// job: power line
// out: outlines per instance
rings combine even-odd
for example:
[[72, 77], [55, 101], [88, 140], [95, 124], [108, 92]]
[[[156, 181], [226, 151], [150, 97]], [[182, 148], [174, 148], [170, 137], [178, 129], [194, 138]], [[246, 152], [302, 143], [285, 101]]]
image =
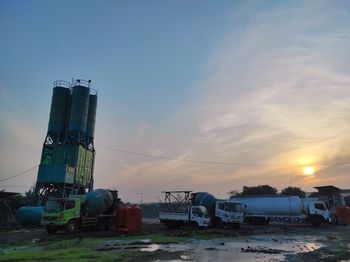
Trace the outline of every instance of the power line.
[[[130, 151], [122, 149], [106, 146], [100, 145], [96, 145], [96, 147], [98, 147], [126, 154], [134, 155], [142, 157], [157, 159], [175, 161], [194, 163], [202, 164], [215, 165], [219, 165], [240, 166], [276, 166], [287, 167], [294, 166], [296, 165], [288, 164], [266, 163], [242, 163], [222, 162], [206, 161], [198, 160], [182, 159], [173, 157], [165, 156], [159, 156], [148, 154], [137, 152]], [[321, 164], [317, 164], [317, 163], [313, 165], [324, 166], [339, 166], [350, 165], [350, 163], [339, 163]], [[305, 165], [300, 165], [303, 166]]]
[[17, 186], [7, 185], [0, 185], [0, 188], [24, 188], [33, 187], [30, 185], [25, 186], [23, 185]]
[[[218, 165], [241, 166], [270, 166], [290, 167], [296, 165], [288, 164], [265, 163], [245, 163], [221, 162], [207, 161], [197, 160], [183, 159], [167, 156], [159, 156], [148, 154], [120, 149], [112, 147], [100, 145], [95, 146], [98, 147], [121, 153], [133, 155], [143, 157], [155, 159], [184, 162], [201, 164], [212, 165]], [[0, 183], [11, 179], [25, 174], [33, 170], [39, 166], [37, 165], [32, 167], [19, 173], [9, 177], [0, 180]], [[344, 162], [342, 163], [335, 163], [323, 164], [315, 163], [312, 165], [321, 166], [343, 166], [350, 165], [350, 163]], [[28, 187], [26, 186], [0, 186], [3, 187]], [[305, 166], [304, 164], [299, 166]]]
[[3, 182], [16, 177], [23, 175], [27, 173], [32, 170], [33, 170], [38, 167], [38, 165], [34, 165], [36, 166], [30, 168], [30, 169], [25, 170], [15, 175], [2, 179], [0, 179], [0, 182]]

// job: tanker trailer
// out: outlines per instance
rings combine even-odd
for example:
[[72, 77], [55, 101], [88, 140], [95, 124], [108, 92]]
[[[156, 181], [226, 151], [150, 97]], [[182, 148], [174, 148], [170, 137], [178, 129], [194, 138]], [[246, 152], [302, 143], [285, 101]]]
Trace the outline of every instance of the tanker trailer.
[[44, 212], [41, 224], [45, 226], [49, 234], [52, 234], [59, 230], [64, 230], [68, 233], [73, 233], [77, 231], [81, 228], [88, 227], [97, 226], [102, 229], [103, 228], [114, 230], [116, 226], [116, 218], [118, 205], [120, 204], [120, 200], [118, 197], [118, 192], [114, 190], [98, 189], [83, 195], [72, 195], [67, 198], [49, 198], [44, 208]]
[[251, 224], [267, 225], [271, 222], [280, 223], [309, 223], [315, 226], [321, 225], [321, 223], [330, 221], [330, 214], [324, 202], [315, 199], [306, 201], [297, 196], [231, 196], [230, 201], [240, 202], [244, 208], [244, 222]]
[[242, 203], [235, 201], [221, 200], [217, 199], [212, 195], [206, 192], [191, 193], [191, 201], [193, 206], [204, 206], [207, 210], [211, 218], [211, 222], [213, 226], [222, 226], [239, 227], [243, 220], [243, 212]]

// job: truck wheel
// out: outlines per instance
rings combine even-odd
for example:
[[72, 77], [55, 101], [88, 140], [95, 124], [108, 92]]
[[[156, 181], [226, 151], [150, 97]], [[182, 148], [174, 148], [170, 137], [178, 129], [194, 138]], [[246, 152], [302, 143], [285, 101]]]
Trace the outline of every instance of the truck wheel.
[[199, 226], [197, 222], [196, 221], [192, 221], [191, 224], [192, 227], [194, 228], [198, 228]]
[[167, 228], [170, 229], [176, 229], [180, 228], [180, 224], [175, 222], [170, 222], [167, 224]]
[[66, 226], [65, 232], [68, 234], [72, 234], [77, 232], [78, 230], [78, 225], [76, 221], [74, 220], [70, 220]]
[[317, 217], [313, 217], [310, 219], [310, 223], [313, 225], [311, 226], [318, 227], [322, 224], [322, 220], [321, 218], [316, 216]]
[[46, 230], [48, 234], [55, 234], [57, 231], [57, 227], [53, 226], [46, 226]]
[[263, 223], [263, 225], [269, 225], [269, 219], [265, 219]]
[[112, 231], [116, 231], [116, 223], [115, 218], [110, 218], [109, 220], [108, 218], [107, 225], [107, 229]]
[[224, 228], [224, 224], [221, 218], [217, 217], [216, 217], [214, 221], [215, 221], [215, 226], [219, 228]]
[[240, 224], [238, 223], [231, 223], [229, 226], [230, 229], [239, 229], [240, 228]]

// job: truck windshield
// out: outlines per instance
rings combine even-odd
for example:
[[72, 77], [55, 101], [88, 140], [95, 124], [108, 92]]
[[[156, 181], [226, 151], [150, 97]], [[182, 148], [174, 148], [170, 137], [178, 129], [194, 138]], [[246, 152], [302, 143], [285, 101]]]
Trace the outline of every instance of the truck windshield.
[[62, 211], [64, 206], [65, 201], [63, 200], [48, 200], [45, 206], [45, 211], [49, 212], [52, 211]]
[[205, 207], [201, 207], [202, 212], [204, 217], [208, 218], [209, 216], [209, 214], [206, 208]]
[[206, 208], [201, 206], [202, 207], [193, 207], [192, 210], [192, 214], [197, 215], [200, 217], [209, 217], [209, 215]]
[[326, 210], [324, 205], [322, 204], [324, 203], [315, 203], [314, 206], [316, 209], [325, 210]]
[[229, 203], [225, 203], [225, 211], [234, 212], [241, 212], [242, 210], [242, 205], [238, 203], [231, 203], [227, 202]]
[[65, 210], [74, 208], [75, 206], [75, 202], [73, 201], [66, 201], [65, 206]]

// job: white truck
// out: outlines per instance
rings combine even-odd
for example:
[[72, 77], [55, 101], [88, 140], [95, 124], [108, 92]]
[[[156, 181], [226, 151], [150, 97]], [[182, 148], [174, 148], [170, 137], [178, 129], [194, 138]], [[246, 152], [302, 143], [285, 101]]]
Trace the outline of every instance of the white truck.
[[223, 200], [217, 200], [215, 204], [215, 212], [212, 221], [213, 226], [222, 227], [229, 226], [227, 227], [235, 228], [239, 228], [240, 226], [243, 222], [243, 218], [244, 216], [242, 204], [238, 202], [235, 202]]
[[301, 198], [297, 196], [230, 196], [230, 201], [238, 202], [242, 204], [244, 209], [244, 222], [251, 224], [267, 225], [271, 222], [280, 223], [309, 223], [315, 226], [320, 226], [322, 223], [331, 221], [330, 213], [324, 202], [314, 198]]
[[211, 219], [210, 218], [208, 213], [205, 207], [201, 206], [194, 206], [183, 209], [181, 210], [183, 211], [178, 210], [177, 212], [173, 211], [164, 211], [159, 213], [159, 220], [169, 228], [174, 227], [178, 227], [186, 225], [188, 225], [196, 227], [208, 227], [210, 224]]
[[227, 200], [218, 200], [212, 195], [205, 192], [191, 193], [191, 191], [164, 191], [165, 195], [165, 210], [159, 213], [159, 220], [169, 227], [177, 227], [183, 225], [188, 225], [202, 227], [208, 227], [209, 225], [222, 227], [225, 226], [238, 228], [243, 221], [243, 209], [241, 203]]
[[227, 226], [233, 228], [238, 228], [243, 222], [243, 208], [241, 203], [237, 201], [219, 200], [212, 195], [206, 192], [199, 192], [195, 193], [192, 193], [191, 200], [193, 205], [200, 205], [206, 207], [211, 218], [212, 225], [215, 227], [223, 227]]

